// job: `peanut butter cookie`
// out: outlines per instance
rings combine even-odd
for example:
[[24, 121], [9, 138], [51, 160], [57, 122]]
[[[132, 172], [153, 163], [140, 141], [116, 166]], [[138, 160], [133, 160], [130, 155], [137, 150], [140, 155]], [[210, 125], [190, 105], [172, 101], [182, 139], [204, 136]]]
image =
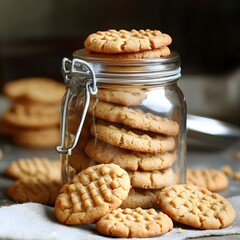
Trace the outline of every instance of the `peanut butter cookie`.
[[14, 179], [18, 179], [30, 177], [46, 176], [48, 178], [55, 179], [60, 181], [61, 169], [61, 164], [60, 160], [51, 160], [46, 158], [42, 158], [34, 157], [32, 158], [22, 158], [18, 160], [11, 163], [5, 170], [5, 174], [9, 177], [13, 178]]
[[15, 100], [22, 99], [31, 101], [36, 102], [51, 104], [53, 104], [60, 103], [63, 96], [65, 92], [65, 86], [63, 83], [59, 83], [54, 80], [49, 78], [39, 77], [34, 77], [30, 78], [25, 78], [12, 81], [8, 83], [4, 86], [4, 93], [10, 98]]
[[50, 112], [46, 112], [42, 109], [41, 108], [37, 108], [33, 111], [26, 106], [18, 104], [14, 105], [12, 105], [10, 109], [5, 112], [3, 118], [6, 122], [17, 127], [30, 128], [40, 128], [47, 127], [58, 126], [60, 122], [60, 113], [58, 114], [57, 115], [56, 111]]
[[42, 175], [37, 176], [39, 177], [28, 177], [22, 178], [18, 180], [11, 185], [10, 186], [7, 192], [9, 197], [13, 200], [17, 202], [23, 203], [28, 202], [34, 202], [49, 205], [54, 205], [55, 200], [59, 192], [61, 185], [60, 180], [52, 179]]
[[221, 171], [216, 169], [210, 168], [207, 168], [203, 169], [187, 169], [186, 183], [190, 184], [202, 187], [204, 187], [211, 191], [215, 192], [220, 191], [228, 187], [229, 181], [228, 182], [228, 177]]
[[131, 181], [131, 185], [134, 187], [138, 188], [153, 189], [160, 189], [165, 187], [174, 183], [175, 179], [175, 176], [173, 171], [171, 168], [167, 168], [167, 169], [162, 170], [148, 171], [150, 172], [142, 171], [128, 171], [129, 176]]
[[129, 192], [128, 196], [123, 202], [120, 207], [123, 208], [135, 208], [139, 207], [144, 209], [148, 209], [153, 207], [156, 208], [158, 207], [156, 198], [158, 194], [161, 191], [158, 189], [144, 189], [136, 188], [132, 187]]
[[128, 126], [129, 127], [143, 130], [162, 134], [175, 136], [178, 134], [179, 128], [178, 123], [168, 119], [168, 118], [155, 115], [149, 112], [145, 112], [140, 109], [132, 109], [127, 107], [116, 105], [109, 103], [100, 101], [96, 102], [92, 101], [89, 108], [89, 112], [98, 118], [108, 121], [116, 123], [120, 123]]
[[232, 224], [235, 219], [236, 215], [235, 211], [232, 206], [227, 200], [217, 193], [213, 193], [205, 188], [187, 184], [179, 185], [168, 186], [161, 190], [157, 197], [161, 210], [166, 214], [173, 220], [199, 229], [215, 229], [224, 228]]
[[138, 105], [142, 104], [142, 103], [147, 96], [145, 92], [142, 90], [130, 88], [124, 89], [115, 90], [105, 89], [101, 89], [99, 88], [97, 95], [97, 97], [101, 100], [106, 102], [115, 103], [126, 106], [131, 106]]
[[92, 135], [97, 137], [100, 140], [118, 147], [130, 150], [144, 152], [155, 153], [171, 151], [175, 148], [175, 142], [174, 138], [170, 136], [166, 136], [156, 135], [151, 134], [151, 136], [144, 133], [136, 133], [132, 131], [122, 128], [117, 127], [112, 125], [107, 125], [109, 124], [101, 122], [91, 125], [91, 131]]
[[66, 224], [85, 224], [94, 222], [121, 205], [122, 201], [127, 197], [130, 189], [130, 180], [126, 171], [114, 164], [99, 164], [101, 165], [92, 166], [82, 171], [77, 175], [68, 183], [63, 186], [58, 197], [57, 197], [55, 205], [55, 215], [60, 222]]
[[88, 36], [84, 43], [85, 48], [89, 50], [94, 52], [115, 54], [118, 53], [127, 53], [138, 52], [146, 50], [161, 48], [161, 47], [169, 45], [172, 41], [171, 37], [167, 34], [163, 33], [158, 30], [140, 30], [138, 31], [134, 29], [130, 31], [124, 30], [119, 30], [119, 31], [111, 29], [107, 31], [99, 31]]
[[120, 166], [125, 169], [130, 170], [139, 170], [150, 171], [164, 169], [170, 167], [175, 162], [177, 157], [176, 152], [154, 153], [145, 153], [133, 151], [126, 150], [100, 141], [95, 141], [94, 139], [89, 142], [85, 148], [85, 152], [89, 157], [91, 159], [99, 163], [114, 163]]
[[157, 58], [166, 57], [170, 55], [171, 53], [170, 49], [166, 46], [163, 46], [163, 47], [156, 49], [147, 50], [138, 52], [128, 53], [118, 53], [114, 54], [98, 53], [88, 51], [86, 54], [89, 57], [105, 58], [116, 59], [146, 59]]
[[96, 229], [101, 233], [106, 235], [124, 238], [142, 238], [162, 235], [163, 234], [172, 230], [173, 226], [172, 220], [165, 214], [157, 211], [153, 208], [146, 210], [140, 208], [132, 209], [128, 209], [130, 208], [124, 209], [119, 208], [114, 210], [99, 220], [96, 224]]

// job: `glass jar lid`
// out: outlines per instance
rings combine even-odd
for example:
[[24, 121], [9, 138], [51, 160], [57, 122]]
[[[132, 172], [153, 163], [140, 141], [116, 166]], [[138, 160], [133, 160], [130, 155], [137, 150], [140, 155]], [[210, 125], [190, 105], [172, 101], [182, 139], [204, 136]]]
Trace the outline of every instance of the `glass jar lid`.
[[157, 58], [139, 59], [118, 59], [115, 55], [91, 53], [85, 49], [76, 50], [73, 54], [74, 58], [83, 60], [89, 63], [92, 67], [96, 76], [97, 82], [102, 83], [132, 84], [141, 83], [155, 83], [173, 81], [179, 79], [181, 75], [180, 60], [179, 53], [172, 51], [170, 56], [166, 57]]

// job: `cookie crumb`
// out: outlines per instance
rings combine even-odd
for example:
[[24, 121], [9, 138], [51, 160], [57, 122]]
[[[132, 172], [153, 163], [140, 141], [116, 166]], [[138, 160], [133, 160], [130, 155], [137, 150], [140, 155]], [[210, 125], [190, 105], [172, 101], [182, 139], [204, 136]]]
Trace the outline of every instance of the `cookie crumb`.
[[185, 232], [185, 229], [179, 228], [178, 229], [178, 233], [182, 233]]
[[226, 165], [222, 167], [222, 170], [225, 175], [229, 177], [233, 176], [233, 171], [231, 167], [232, 166]]

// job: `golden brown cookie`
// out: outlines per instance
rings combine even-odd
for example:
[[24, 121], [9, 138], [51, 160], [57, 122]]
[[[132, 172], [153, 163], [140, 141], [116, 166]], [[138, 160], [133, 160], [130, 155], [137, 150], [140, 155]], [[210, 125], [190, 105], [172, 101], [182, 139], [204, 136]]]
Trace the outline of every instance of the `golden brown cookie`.
[[189, 184], [195, 185], [197, 186], [204, 187], [211, 191], [215, 192], [220, 191], [228, 187], [229, 182], [227, 176], [221, 171], [216, 169], [210, 168], [207, 168], [203, 169], [187, 169], [186, 182]]
[[133, 109], [123, 106], [116, 105], [114, 104], [101, 101], [95, 102], [91, 101], [89, 109], [89, 112], [93, 114], [96, 117], [108, 121], [115, 123], [120, 123], [125, 125], [129, 127], [143, 130], [162, 134], [176, 136], [179, 130], [179, 126], [177, 122], [168, 119], [168, 118], [155, 115], [149, 112], [145, 112], [140, 109]]
[[58, 145], [60, 141], [60, 131], [58, 127], [53, 127], [55, 128], [47, 128], [30, 130], [26, 129], [25, 131], [20, 131], [13, 134], [12, 135], [12, 139], [14, 143], [23, 146], [29, 147], [46, 148], [54, 147]]
[[156, 208], [158, 207], [156, 198], [158, 194], [160, 191], [159, 189], [155, 190], [156, 189], [146, 189], [134, 188], [132, 187], [129, 192], [128, 196], [122, 203], [120, 207], [123, 208], [135, 208], [139, 207], [145, 209], [152, 208], [152, 207]]
[[169, 185], [173, 184], [175, 180], [175, 178], [173, 170], [171, 168], [167, 168], [167, 169], [162, 170], [148, 171], [150, 172], [144, 171], [127, 171], [129, 175], [131, 181], [131, 185], [134, 187], [138, 188], [153, 189], [160, 189]]
[[116, 53], [127, 53], [138, 52], [146, 50], [155, 49], [171, 44], [172, 40], [170, 36], [161, 32], [158, 30], [140, 30], [138, 31], [134, 29], [130, 31], [124, 30], [111, 30], [105, 31], [99, 31], [88, 36], [84, 43], [85, 48], [89, 50], [94, 52], [115, 54]]
[[92, 139], [85, 148], [85, 152], [89, 157], [91, 159], [99, 163], [114, 163], [125, 169], [130, 170], [139, 170], [150, 171], [164, 169], [170, 167], [175, 162], [177, 157], [176, 152], [154, 153], [144, 153], [126, 150], [106, 143], [99, 140]]
[[86, 56], [91, 57], [117, 59], [146, 59], [157, 58], [166, 57], [170, 55], [171, 53], [170, 49], [166, 46], [163, 46], [163, 47], [156, 49], [147, 50], [138, 52], [130, 53], [109, 54], [103, 53], [97, 53], [88, 51], [86, 52]]
[[157, 197], [161, 210], [169, 216], [172, 220], [191, 226], [195, 228], [204, 229], [215, 229], [224, 228], [232, 224], [235, 219], [236, 215], [235, 211], [232, 206], [227, 200], [217, 193], [213, 193], [205, 188], [187, 184], [181, 185], [175, 185], [166, 187], [160, 191]]
[[165, 214], [157, 211], [153, 208], [146, 210], [140, 208], [132, 209], [128, 208], [124, 209], [119, 208], [114, 210], [99, 220], [96, 224], [96, 228], [101, 234], [112, 236], [124, 238], [142, 238], [162, 235], [163, 234], [172, 230], [173, 226], [172, 220]]
[[11, 137], [15, 132], [19, 132], [20, 131], [25, 130], [25, 128], [18, 127], [14, 125], [10, 124], [7, 122], [2, 118], [0, 120], [0, 134], [5, 136], [7, 137]]
[[58, 197], [57, 197], [55, 205], [55, 214], [57, 218], [61, 223], [70, 224], [84, 224], [94, 222], [114, 209], [120, 206], [122, 202], [127, 196], [130, 189], [130, 180], [126, 171], [114, 164], [99, 164], [101, 165], [92, 166], [82, 171], [77, 175], [68, 183], [63, 186]]
[[31, 109], [23, 105], [17, 104], [16, 105], [12, 105], [10, 109], [4, 113], [3, 119], [8, 123], [17, 127], [28, 128], [41, 128], [45, 127], [58, 126], [60, 122], [60, 113], [56, 113], [56, 111], [51, 112], [47, 111], [45, 112], [43, 109], [39, 108]]
[[53, 205], [58, 194], [61, 186], [60, 180], [52, 179], [42, 175], [37, 176], [39, 177], [28, 177], [22, 178], [18, 180], [11, 185], [9, 187], [7, 192], [9, 197], [13, 200], [20, 203], [30, 202], [34, 202], [49, 205]]
[[49, 78], [37, 77], [33, 77], [31, 78], [25, 78], [12, 81], [5, 84], [4, 89], [4, 93], [9, 97], [14, 100], [21, 99], [37, 102], [43, 103], [50, 104], [60, 103], [63, 96], [65, 92], [65, 86], [63, 83], [59, 83], [54, 80]]
[[61, 176], [61, 164], [60, 160], [51, 160], [47, 158], [31, 157], [33, 158], [22, 158], [18, 160], [11, 163], [5, 170], [5, 174], [9, 177], [13, 178], [14, 179], [19, 179], [31, 177], [45, 176], [47, 178], [55, 179], [60, 181]]
[[136, 133], [132, 131], [117, 127], [103, 122], [91, 125], [91, 131], [92, 135], [97, 137], [100, 140], [118, 147], [130, 150], [144, 152], [155, 153], [171, 151], [175, 148], [175, 141], [173, 137], [167, 136], [155, 135], [151, 134], [151, 136], [144, 133]]
[[98, 98], [103, 101], [107, 102], [116, 103], [121, 105], [128, 106], [140, 105], [145, 100], [147, 96], [145, 92], [142, 90], [132, 88], [120, 89], [116, 90], [110, 89], [101, 89], [99, 88], [97, 95]]

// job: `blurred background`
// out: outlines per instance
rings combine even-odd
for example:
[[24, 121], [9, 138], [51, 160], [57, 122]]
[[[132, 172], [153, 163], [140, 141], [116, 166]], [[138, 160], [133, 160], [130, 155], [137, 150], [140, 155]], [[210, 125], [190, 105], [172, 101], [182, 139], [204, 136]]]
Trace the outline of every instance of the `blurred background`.
[[164, 0], [130, 0], [100, 0], [43, 0], [39, 1], [27, 0], [0, 0], [0, 91], [6, 82], [20, 78], [35, 76], [47, 76], [62, 81], [61, 70], [61, 61], [63, 57], [71, 57], [73, 51], [83, 47], [83, 41], [89, 34], [98, 30], [117, 29], [158, 29], [169, 34], [174, 39], [170, 49], [180, 52], [182, 63], [182, 79], [178, 82], [186, 97], [189, 113], [218, 118], [240, 126], [240, 1], [236, 0]]

